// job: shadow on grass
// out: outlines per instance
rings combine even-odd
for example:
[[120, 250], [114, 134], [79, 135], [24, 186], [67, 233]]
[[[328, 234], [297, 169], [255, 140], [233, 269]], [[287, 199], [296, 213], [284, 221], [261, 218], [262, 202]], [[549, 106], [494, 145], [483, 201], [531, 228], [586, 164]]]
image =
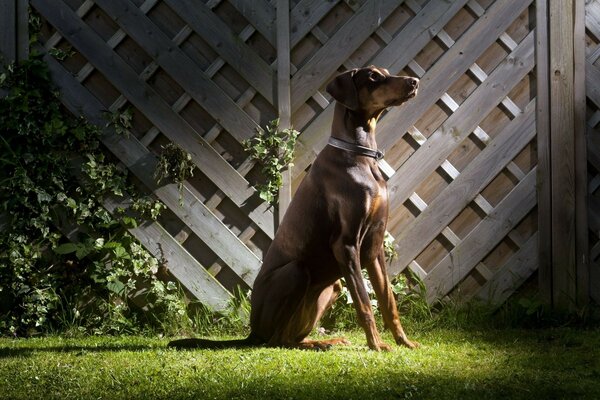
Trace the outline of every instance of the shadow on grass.
[[112, 352], [129, 351], [137, 351], [154, 350], [161, 347], [154, 345], [132, 344], [103, 344], [97, 345], [93, 344], [87, 345], [67, 345], [47, 346], [26, 346], [10, 347], [0, 346], [0, 359], [4, 358], [25, 357], [29, 356], [35, 353], [74, 353], [77, 355], [84, 355], [90, 353]]

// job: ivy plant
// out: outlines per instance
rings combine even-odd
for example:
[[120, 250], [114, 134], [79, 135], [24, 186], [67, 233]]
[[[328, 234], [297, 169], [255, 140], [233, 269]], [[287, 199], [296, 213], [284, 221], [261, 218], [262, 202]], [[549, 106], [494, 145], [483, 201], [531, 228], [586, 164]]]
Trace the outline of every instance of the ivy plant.
[[[68, 329], [74, 325], [78, 330], [90, 333], [130, 332], [140, 328], [141, 321], [165, 317], [175, 309], [182, 310], [181, 297], [174, 296], [177, 290], [173, 283], [167, 284], [157, 277], [163, 263], [150, 255], [127, 231], [145, 217], [156, 218], [163, 206], [150, 197], [136, 196], [126, 177], [108, 157], [101, 146], [99, 129], [80, 118], [75, 118], [62, 107], [56, 90], [52, 87], [48, 69], [41, 56], [33, 51], [29, 60], [3, 67], [0, 82], [5, 95], [0, 101], [0, 286], [0, 334], [23, 336]], [[130, 208], [111, 215], [102, 205], [106, 196], [119, 197], [128, 192], [134, 198]], [[132, 298], [143, 286], [153, 301], [152, 317], [133, 306]]]
[[190, 154], [182, 149], [174, 143], [170, 143], [162, 147], [162, 151], [158, 160], [154, 173], [154, 177], [159, 184], [164, 180], [170, 179], [177, 184], [179, 195], [179, 199], [180, 205], [183, 205], [183, 185], [186, 180], [193, 176], [195, 165]]
[[266, 179], [266, 183], [256, 185], [256, 188], [261, 198], [273, 206], [278, 203], [278, 198], [279, 190], [282, 185], [282, 171], [290, 165], [293, 159], [294, 151], [299, 132], [291, 128], [279, 130], [279, 119], [275, 119], [268, 124], [265, 129], [258, 127], [256, 135], [251, 139], [243, 142], [244, 149], [249, 153], [251, 157], [259, 163], [261, 167], [261, 171]]

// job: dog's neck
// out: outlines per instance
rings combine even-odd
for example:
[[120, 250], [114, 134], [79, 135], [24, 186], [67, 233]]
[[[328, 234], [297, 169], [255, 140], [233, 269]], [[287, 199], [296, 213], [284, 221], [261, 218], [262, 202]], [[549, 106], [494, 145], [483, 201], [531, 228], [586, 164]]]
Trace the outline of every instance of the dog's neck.
[[335, 106], [332, 128], [332, 136], [345, 141], [373, 149], [377, 149], [375, 137], [375, 131], [378, 118], [381, 112], [372, 115], [361, 111], [353, 111], [338, 103]]

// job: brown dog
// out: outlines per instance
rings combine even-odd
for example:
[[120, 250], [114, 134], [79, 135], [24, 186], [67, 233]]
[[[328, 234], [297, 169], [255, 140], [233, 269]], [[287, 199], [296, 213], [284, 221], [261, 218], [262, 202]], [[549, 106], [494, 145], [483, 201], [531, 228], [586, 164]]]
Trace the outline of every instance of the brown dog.
[[391, 75], [386, 69], [371, 67], [349, 70], [336, 77], [327, 87], [327, 91], [336, 101], [330, 142], [318, 155], [309, 172], [299, 187], [267, 253], [254, 285], [251, 298], [251, 333], [247, 339], [217, 342], [201, 339], [183, 339], [169, 343], [173, 347], [192, 347], [215, 348], [260, 345], [325, 349], [334, 344], [347, 343], [344, 338], [316, 341], [306, 339], [325, 311], [333, 304], [341, 289], [340, 278], [344, 277], [355, 306], [360, 324], [365, 331], [369, 348], [376, 350], [390, 350], [390, 346], [383, 342], [377, 330], [367, 291], [361, 273], [361, 267], [366, 267], [386, 325], [391, 331], [397, 343], [412, 348], [418, 345], [408, 339], [401, 325], [386, 271], [383, 243], [388, 215], [387, 187], [376, 161], [383, 156], [376, 148], [375, 129], [378, 118], [387, 107], [400, 105], [417, 94], [418, 79]]

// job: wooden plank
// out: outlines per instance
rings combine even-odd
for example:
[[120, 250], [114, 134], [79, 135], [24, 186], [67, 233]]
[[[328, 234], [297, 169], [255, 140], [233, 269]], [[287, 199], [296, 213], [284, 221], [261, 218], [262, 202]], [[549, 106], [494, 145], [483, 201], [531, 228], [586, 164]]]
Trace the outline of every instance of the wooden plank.
[[276, 12], [273, 6], [266, 0], [255, 0], [251, 1], [243, 0], [229, 0], [229, 3], [235, 7], [252, 25], [257, 31], [261, 33], [269, 43], [275, 47], [277, 42], [276, 33]]
[[[159, 224], [155, 222], [143, 224], [129, 231], [154, 257], [165, 262], [169, 271], [194, 297], [213, 310], [223, 312], [228, 310], [232, 295], [192, 256]], [[127, 208], [131, 202], [127, 199], [119, 200], [112, 198], [108, 198], [103, 203], [104, 207], [112, 214], [117, 207]]]
[[166, 0], [167, 4], [175, 10], [184, 21], [198, 34], [234, 69], [245, 79], [270, 103], [274, 104], [273, 74], [270, 66], [257, 55], [255, 51], [237, 37], [226, 24], [205, 5], [201, 2], [190, 3], [178, 0]]
[[[279, 125], [282, 130], [291, 128], [290, 65], [291, 65], [290, 54], [290, 7], [289, 0], [279, 0], [277, 3], [277, 102], [279, 118]], [[281, 222], [290, 203], [292, 198], [291, 185], [291, 165], [282, 172], [282, 185], [279, 192], [279, 203], [278, 207], [279, 221]]]
[[456, 179], [439, 195], [433, 200], [423, 212], [399, 233], [395, 235], [398, 255], [389, 268], [390, 274], [396, 275], [428, 245], [502, 170], [535, 136], [535, 100], [527, 107], [526, 112], [513, 121], [491, 141], [489, 145], [478, 154]]
[[313, 29], [321, 20], [340, 0], [323, 1], [321, 0], [300, 0], [293, 8], [290, 14], [290, 38], [291, 48], [295, 47], [305, 35]]
[[522, 286], [538, 267], [538, 233], [536, 232], [527, 241], [507, 262], [497, 273], [480, 288], [475, 297], [486, 304], [497, 307], [504, 303], [518, 288]]
[[[204, 242], [234, 271], [251, 287], [260, 266], [260, 262], [257, 256], [253, 253], [185, 186], [181, 194], [183, 206], [180, 205], [180, 194], [175, 184], [169, 184], [158, 187], [152, 175], [157, 162], [156, 157], [152, 154], [132, 136], [126, 137], [112, 133], [105, 127], [105, 134], [102, 141], [127, 167], [142, 182], [162, 201]], [[78, 116], [82, 112], [90, 122], [98, 126], [105, 126], [106, 122], [102, 114], [103, 106], [84, 88], [79, 84], [51, 57], [46, 57], [55, 81], [63, 96], [63, 101], [69, 110]]]
[[[573, 59], [574, 65], [573, 77], [574, 81], [573, 87], [574, 93], [574, 125], [575, 139], [574, 146], [575, 158], [574, 162], [575, 176], [575, 206], [576, 242], [577, 300], [577, 307], [582, 308], [588, 304], [590, 298], [589, 271], [589, 237], [587, 219], [587, 182], [588, 178], [587, 165], [586, 136], [586, 90], [585, 17], [585, 7], [584, 0], [575, 0], [574, 7]], [[595, 289], [600, 291], [600, 287]]]
[[524, 217], [531, 211], [536, 204], [536, 172], [535, 167], [497, 206], [493, 213], [484, 218], [470, 234], [431, 270], [424, 280], [427, 290], [427, 299], [429, 303], [448, 294], [459, 282], [463, 280], [485, 255], [489, 253], [514, 227]]
[[[431, 35], [435, 35], [453, 16], [454, 8], [449, 8], [446, 2], [431, 1], [397, 34], [397, 38], [415, 38], [415, 42], [420, 46], [410, 46], [405, 50], [400, 50], [402, 45], [406, 45], [403, 39], [398, 39], [389, 45], [397, 48], [399, 53], [404, 54], [399, 58], [395, 52], [387, 52], [377, 55], [371, 62], [376, 65], [385, 66], [393, 63], [394, 67], [389, 71], [396, 73], [405, 67], [408, 62], [414, 58], [425, 44], [429, 42]], [[309, 126], [304, 128], [303, 132], [298, 141], [296, 156], [294, 163], [293, 179], [297, 180], [298, 176], [306, 169], [325, 145], [329, 137], [328, 133], [331, 123], [335, 102], [331, 102], [316, 118]], [[455, 3], [461, 5], [464, 0], [460, 0]]]
[[573, 60], [574, 31], [573, 26], [573, 4], [569, 2], [550, 0], [549, 5], [549, 39], [550, 49], [549, 53], [550, 83], [550, 132], [552, 213], [552, 274], [553, 304], [557, 309], [572, 310], [575, 305], [576, 297], [576, 234], [575, 195], [574, 136], [573, 131], [575, 126], [573, 88], [574, 79]]
[[326, 44], [317, 51], [311, 58], [294, 76], [291, 81], [292, 103], [292, 111], [296, 111], [317, 89], [324, 85], [340, 66], [355, 50], [363, 42], [382, 24], [382, 16], [388, 15], [401, 4], [403, 0], [382, 0], [377, 2], [366, 2], [329, 40]]
[[460, 9], [464, 7], [468, 0], [460, 0], [449, 2], [442, 2], [430, 1], [408, 22], [405, 28], [406, 34], [399, 34], [389, 43], [382, 50], [372, 61], [374, 65], [387, 65], [391, 73], [395, 74], [402, 70], [432, 39], [440, 33], [449, 20], [453, 18]]
[[597, 40], [600, 40], [600, 2], [596, 1], [590, 1], [585, 7], [585, 25], [588, 30], [595, 36]]
[[508, 0], [500, 0], [494, 2], [486, 11], [460, 38], [427, 72], [421, 79], [419, 96], [398, 108], [390, 110], [378, 125], [378, 143], [381, 148], [391, 148], [399, 135], [404, 134], [450, 87], [503, 32], [507, 29], [529, 4], [529, 1], [515, 2]]
[[178, 83], [218, 122], [235, 137], [240, 141], [251, 138], [257, 125], [248, 115], [213, 82], [203, 74], [199, 67], [157, 27], [139, 8], [125, 5], [124, 3], [107, 0], [99, 0], [95, 2], [128, 34], [149, 54], [151, 54], [155, 62], [163, 68]]
[[549, 63], [548, 10], [548, 0], [536, 0], [536, 60], [537, 90], [536, 97], [537, 101], [536, 120], [537, 124], [538, 182], [538, 214], [539, 254], [538, 283], [540, 295], [544, 303], [552, 305], [552, 258], [551, 215], [552, 211], [551, 196], [550, 139], [550, 120]]
[[480, 121], [495, 108], [498, 104], [510, 91], [534, 66], [534, 34], [532, 31], [521, 43], [463, 103], [460, 108], [449, 117], [427, 140], [397, 171], [388, 183], [388, 190], [390, 194], [390, 206], [392, 210], [401, 205], [412, 193], [417, 185], [430, 175], [475, 128]]
[[0, 54], [3, 58], [3, 62], [9, 63], [17, 59], [17, 0], [1, 0], [0, 5], [2, 11], [0, 14]]
[[600, 69], [591, 63], [587, 61], [585, 71], [585, 84], [586, 94], [589, 99], [600, 109]]
[[[0, 0], [0, 8], [3, 12], [0, 12], [0, 72], [2, 72], [4, 66], [13, 62], [27, 59], [29, 54], [28, 13], [28, 5], [27, 0]], [[7, 93], [6, 89], [0, 87], [0, 98], [3, 98]]]
[[257, 193], [246, 180], [229, 164], [186, 122], [169, 107], [156, 93], [153, 89], [137, 76], [135, 72], [62, 2], [51, 2], [47, 0], [32, 0], [31, 4], [63, 34], [78, 51], [88, 59], [102, 73], [110, 79], [111, 83], [163, 133], [191, 154], [193, 161], [203, 172], [214, 183], [237, 205], [245, 210], [253, 221], [270, 237], [274, 235], [273, 216], [267, 205], [263, 203], [252, 209], [247, 204]]

